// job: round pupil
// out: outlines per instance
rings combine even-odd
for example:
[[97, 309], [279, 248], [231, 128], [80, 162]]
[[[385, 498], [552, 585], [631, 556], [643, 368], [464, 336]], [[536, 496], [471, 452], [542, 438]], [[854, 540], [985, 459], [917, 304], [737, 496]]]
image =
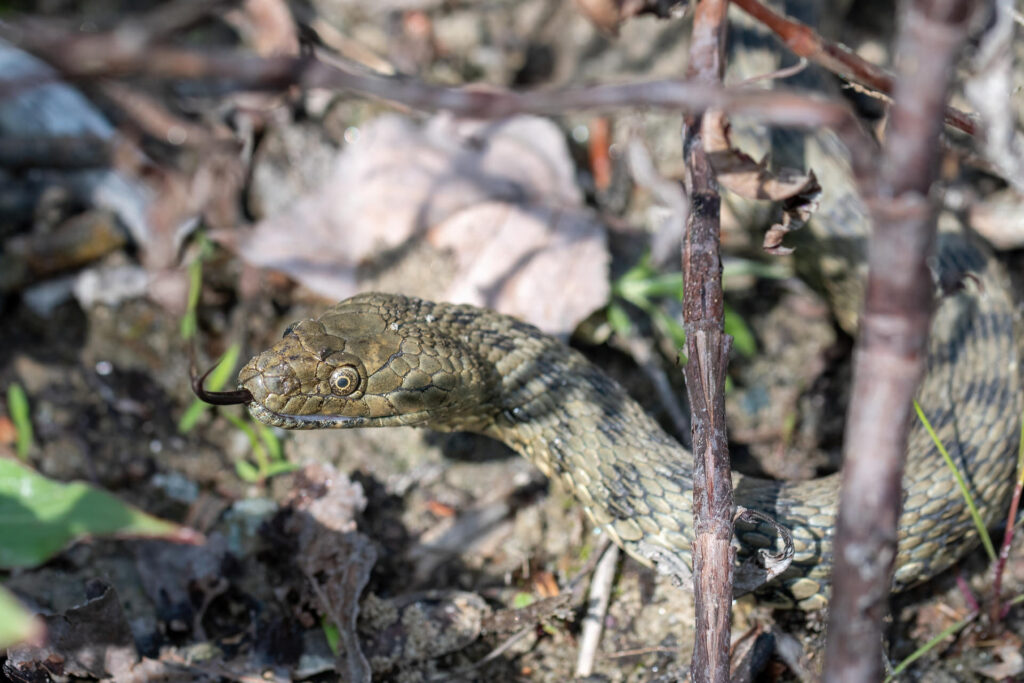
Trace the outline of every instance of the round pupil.
[[344, 375], [339, 375], [336, 379], [336, 387], [340, 389], [347, 389], [350, 383], [350, 379]]

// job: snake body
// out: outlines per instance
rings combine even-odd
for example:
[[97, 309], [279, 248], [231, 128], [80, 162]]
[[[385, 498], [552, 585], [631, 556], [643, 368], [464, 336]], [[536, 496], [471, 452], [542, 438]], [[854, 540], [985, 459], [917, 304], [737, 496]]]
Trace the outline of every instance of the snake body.
[[[498, 439], [526, 457], [548, 476], [562, 481], [596, 523], [633, 556], [668, 573], [692, 564], [692, 457], [617, 384], [576, 351], [518, 319], [470, 306], [435, 303], [399, 295], [371, 293], [344, 300], [316, 318], [292, 324], [277, 344], [250, 360], [238, 377], [252, 415], [265, 424], [291, 429], [420, 426], [437, 430], [475, 432]], [[972, 274], [966, 287], [938, 299], [925, 378], [917, 397], [943, 442], [961, 469], [985, 522], [992, 525], [1004, 513], [1011, 489], [1022, 400], [1013, 305], [1003, 273], [985, 249], [961, 234], [942, 234], [934, 267], [941, 280]], [[977, 543], [977, 535], [953, 477], [921, 424], [913, 425], [909, 441], [894, 588], [900, 591], [943, 571]], [[794, 556], [790, 568], [760, 591], [764, 599], [776, 605], [812, 609], [827, 605], [839, 476], [803, 482], [781, 482], [734, 474], [736, 503], [769, 516], [792, 531]], [[767, 526], [736, 529], [740, 557], [752, 556], [779, 543]]]

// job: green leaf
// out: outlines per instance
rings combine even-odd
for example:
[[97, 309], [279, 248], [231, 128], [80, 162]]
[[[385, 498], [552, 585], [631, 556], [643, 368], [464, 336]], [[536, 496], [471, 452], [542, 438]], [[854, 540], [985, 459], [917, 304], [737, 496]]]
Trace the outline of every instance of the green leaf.
[[326, 617], [321, 617], [321, 627], [330, 650], [335, 655], [339, 654], [340, 638], [340, 633], [338, 627]]
[[31, 639], [39, 633], [41, 628], [41, 622], [24, 608], [16, 598], [8, 591], [0, 586], [0, 651], [12, 645]]
[[285, 461], [271, 462], [267, 468], [266, 477], [267, 478], [294, 471], [300, 468], [298, 464]]
[[111, 494], [81, 482], [63, 483], [47, 479], [30, 468], [14, 461], [0, 459], [0, 529], [4, 529], [0, 541], [0, 568], [22, 568], [35, 566], [47, 560], [75, 540], [102, 535], [157, 537], [183, 542], [197, 542], [201, 537], [192, 530], [151, 516], [119, 500]]
[[614, 332], [624, 336], [628, 336], [632, 330], [632, 325], [627, 313], [621, 306], [613, 302], [608, 306], [607, 313], [607, 319]]
[[674, 345], [681, 353], [685, 352], [686, 344], [686, 335], [685, 328], [677, 319], [660, 308], [656, 308], [649, 311], [656, 323], [660, 325], [663, 331], [668, 334]]
[[535, 598], [531, 593], [520, 591], [513, 596], [512, 606], [516, 609], [521, 609], [527, 607], [535, 602]]
[[235, 469], [240, 479], [249, 483], [257, 483], [261, 481], [261, 477], [258, 470], [248, 461], [240, 460], [235, 462]]
[[756, 353], [757, 347], [755, 338], [749, 327], [740, 315], [733, 309], [727, 305], [724, 308], [724, 331], [733, 337], [733, 346], [742, 356], [751, 357]]
[[11, 383], [8, 388], [7, 395], [7, 401], [9, 414], [17, 432], [16, 452], [20, 460], [27, 461], [30, 449], [34, 440], [29, 404], [26, 394], [19, 384]]

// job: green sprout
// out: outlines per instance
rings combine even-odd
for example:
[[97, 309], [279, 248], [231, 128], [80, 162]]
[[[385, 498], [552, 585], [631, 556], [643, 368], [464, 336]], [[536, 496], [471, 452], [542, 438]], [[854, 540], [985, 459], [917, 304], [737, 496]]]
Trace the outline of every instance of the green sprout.
[[[627, 301], [646, 313], [658, 328], [670, 338], [677, 349], [684, 349], [686, 339], [685, 331], [680, 322], [659, 304], [658, 299], [671, 298], [681, 302], [684, 294], [682, 273], [658, 273], [646, 256], [617, 280], [612, 286], [612, 300], [607, 309], [608, 323], [617, 334], [628, 335], [633, 330], [628, 315], [618, 300]], [[756, 351], [756, 343], [754, 335], [741, 316], [729, 306], [724, 306], [724, 322], [725, 332], [733, 337], [733, 347], [743, 356], [752, 356]], [[723, 269], [723, 280], [741, 275], [753, 275], [776, 278], [784, 276], [778, 268], [744, 260], [728, 262]]]
[[17, 435], [16, 448], [17, 457], [22, 461], [26, 463], [34, 440], [32, 424], [30, 417], [31, 413], [27, 396], [21, 386], [16, 383], [11, 383], [7, 391], [7, 405], [11, 420], [15, 427]]

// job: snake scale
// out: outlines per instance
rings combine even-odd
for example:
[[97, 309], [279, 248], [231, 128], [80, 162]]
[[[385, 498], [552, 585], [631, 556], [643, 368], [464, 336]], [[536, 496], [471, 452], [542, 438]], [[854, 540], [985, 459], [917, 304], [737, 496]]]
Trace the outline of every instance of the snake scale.
[[[202, 392], [206, 399], [222, 403], [245, 402], [254, 417], [265, 424], [290, 429], [420, 426], [437, 430], [475, 432], [498, 439], [565, 484], [593, 520], [628, 552], [650, 566], [652, 558], [692, 566], [692, 457], [617, 384], [575, 350], [517, 319], [473, 306], [430, 302], [399, 295], [368, 293], [343, 301], [316, 318], [292, 324], [278, 343], [251, 359], [240, 372], [237, 392]], [[1005, 511], [1011, 489], [1022, 400], [1013, 304], [1003, 272], [986, 250], [963, 234], [941, 234], [934, 267], [938, 275], [971, 273], [971, 281], [957, 291], [938, 298], [926, 373], [917, 397], [945, 445], [962, 470], [986, 523], [994, 524]], [[781, 482], [734, 474], [736, 503], [772, 517], [791, 531], [795, 550], [791, 567], [758, 592], [769, 604], [813, 610], [827, 605], [839, 475], [803, 482]], [[953, 477], [920, 423], [913, 425], [909, 442], [894, 589], [902, 590], [943, 571], [976, 544], [977, 535]], [[766, 527], [736, 529], [740, 558], [776, 546], [776, 538]]]

